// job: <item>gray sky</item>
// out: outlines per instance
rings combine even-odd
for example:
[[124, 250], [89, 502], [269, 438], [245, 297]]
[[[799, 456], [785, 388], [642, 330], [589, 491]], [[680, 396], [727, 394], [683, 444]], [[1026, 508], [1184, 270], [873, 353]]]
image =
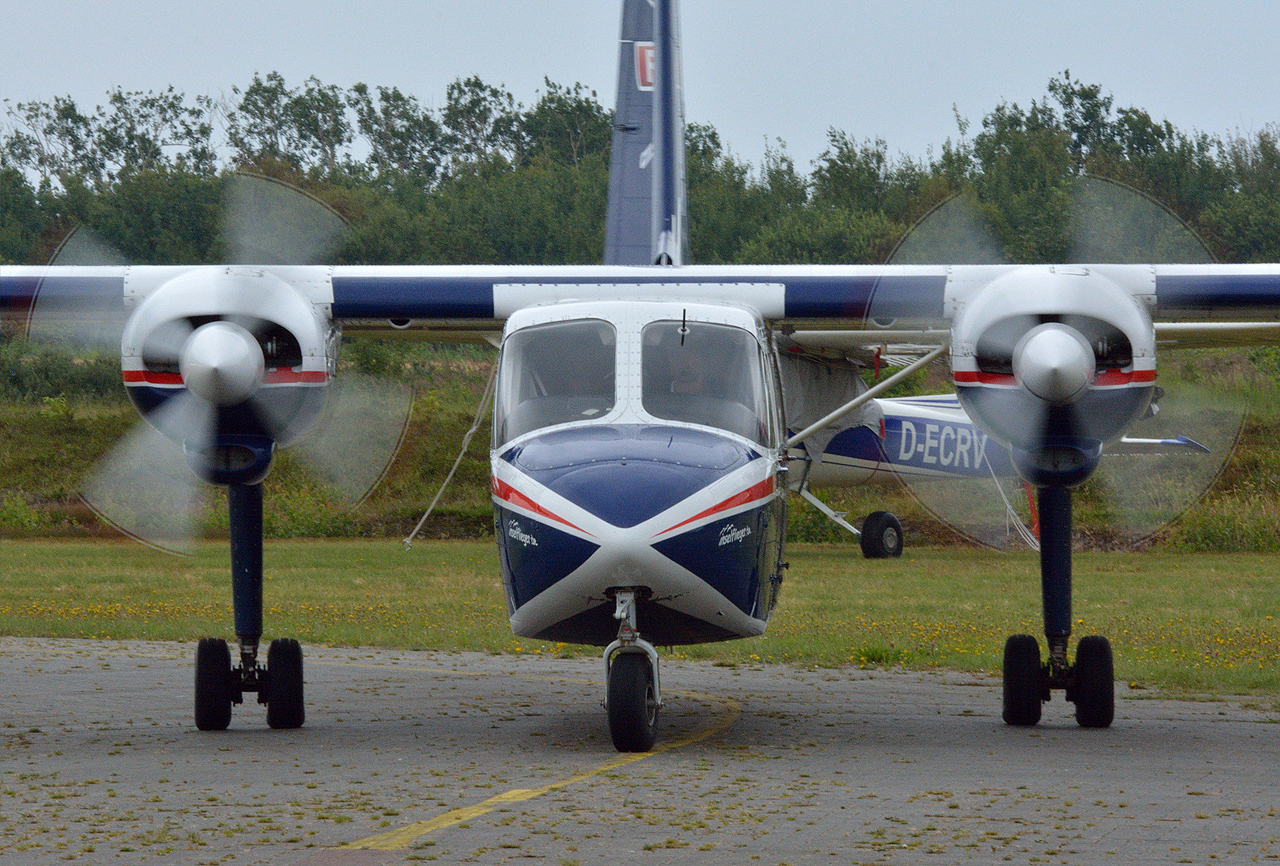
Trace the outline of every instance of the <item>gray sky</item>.
[[[982, 117], [1002, 100], [1024, 104], [1043, 95], [1049, 78], [1065, 69], [1085, 83], [1100, 83], [1120, 107], [1136, 105], [1188, 132], [1251, 133], [1280, 120], [1275, 54], [1280, 42], [1280, 4], [1272, 2], [1203, 3], [1186, 0], [1079, 0], [1069, 3], [841, 0], [684, 0], [681, 7], [688, 119], [713, 123], [733, 152], [759, 165], [766, 143], [781, 138], [802, 170], [825, 148], [827, 127], [838, 126], [857, 138], [883, 137], [892, 151], [919, 157], [957, 135], [952, 105], [978, 129]], [[56, 0], [29, 3], [7, 0], [5, 52], [0, 52], [0, 99], [19, 101], [70, 93], [85, 109], [104, 102], [108, 89], [152, 90], [172, 85], [188, 94], [228, 95], [256, 72], [279, 71], [293, 87], [312, 74], [329, 84], [393, 85], [438, 108], [450, 80], [475, 73], [490, 84], [502, 84], [528, 106], [545, 77], [564, 84], [582, 82], [613, 105], [619, 0], [464, 0], [457, 2], [370, 0], [216, 0], [119, 0], [114, 3]]]

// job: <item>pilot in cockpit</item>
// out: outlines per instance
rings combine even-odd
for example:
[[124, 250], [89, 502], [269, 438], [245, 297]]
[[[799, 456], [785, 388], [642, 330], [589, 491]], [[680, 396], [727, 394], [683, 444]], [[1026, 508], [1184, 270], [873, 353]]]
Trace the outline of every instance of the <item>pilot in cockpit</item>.
[[673, 342], [667, 348], [667, 362], [670, 379], [669, 393], [692, 396], [701, 395], [705, 392], [707, 373], [707, 360], [700, 342], [688, 341], [683, 345]]

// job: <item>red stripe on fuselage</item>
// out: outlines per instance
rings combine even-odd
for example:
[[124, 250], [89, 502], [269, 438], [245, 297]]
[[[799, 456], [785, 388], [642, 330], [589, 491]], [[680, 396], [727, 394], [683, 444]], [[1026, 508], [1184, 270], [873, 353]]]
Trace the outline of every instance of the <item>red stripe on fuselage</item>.
[[775, 487], [774, 478], [770, 477], [698, 514], [672, 526], [654, 536], [661, 535], [714, 514], [729, 510], [767, 497], [773, 494]]
[[491, 489], [494, 496], [501, 500], [525, 509], [539, 515], [561, 523], [587, 535], [591, 534], [561, 517], [549, 511], [536, 503], [510, 485], [496, 478], [491, 478]]

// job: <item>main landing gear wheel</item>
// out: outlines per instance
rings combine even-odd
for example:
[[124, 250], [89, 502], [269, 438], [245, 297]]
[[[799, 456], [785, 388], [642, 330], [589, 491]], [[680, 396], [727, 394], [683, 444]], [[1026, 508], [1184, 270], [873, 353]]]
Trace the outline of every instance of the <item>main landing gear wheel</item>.
[[1040, 721], [1042, 701], [1045, 697], [1045, 684], [1038, 642], [1034, 637], [1025, 634], [1012, 636], [1007, 640], [1004, 651], [1003, 674], [1003, 719], [1006, 724], [1016, 726], [1034, 726]]
[[228, 726], [231, 718], [233, 698], [231, 661], [229, 649], [225, 640], [213, 638], [203, 638], [198, 642], [195, 669], [195, 719], [197, 728], [202, 731], [225, 730]]
[[639, 652], [622, 652], [615, 655], [609, 668], [607, 690], [607, 706], [610, 731], [615, 748], [622, 752], [647, 752], [654, 746], [657, 729], [658, 707], [653, 674], [647, 655]]
[[274, 639], [269, 646], [265, 688], [268, 725], [274, 729], [295, 729], [302, 726], [305, 720], [302, 651], [299, 642], [293, 639]]
[[903, 548], [903, 528], [897, 517], [890, 512], [876, 511], [867, 516], [861, 529], [860, 542], [864, 557], [869, 559], [897, 557], [901, 556]]
[[1079, 641], [1073, 673], [1073, 684], [1069, 697], [1076, 704], [1075, 713], [1078, 724], [1088, 728], [1105, 728], [1110, 726], [1114, 717], [1114, 680], [1112, 651], [1108, 639], [1101, 636], [1094, 635], [1084, 637]]
[[1114, 675], [1112, 649], [1106, 637], [1094, 635], [1082, 638], [1077, 647], [1075, 664], [1056, 675], [1052, 674], [1053, 663], [1046, 667], [1041, 664], [1038, 642], [1031, 635], [1015, 635], [1006, 642], [1004, 655], [1003, 692], [1003, 718], [1007, 725], [1032, 726], [1040, 722], [1042, 701], [1049, 700], [1051, 688], [1065, 688], [1067, 700], [1074, 703], [1076, 720], [1082, 728], [1106, 728], [1112, 724], [1114, 717]]

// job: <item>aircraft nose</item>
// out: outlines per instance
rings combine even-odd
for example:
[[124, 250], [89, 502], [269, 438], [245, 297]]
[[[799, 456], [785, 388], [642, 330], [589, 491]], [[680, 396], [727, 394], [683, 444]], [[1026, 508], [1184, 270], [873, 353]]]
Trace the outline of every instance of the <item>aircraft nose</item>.
[[502, 456], [532, 479], [614, 527], [627, 529], [638, 525], [668, 509], [761, 455], [720, 435], [696, 429], [637, 425], [613, 425], [584, 427], [552, 432], [532, 440]]

